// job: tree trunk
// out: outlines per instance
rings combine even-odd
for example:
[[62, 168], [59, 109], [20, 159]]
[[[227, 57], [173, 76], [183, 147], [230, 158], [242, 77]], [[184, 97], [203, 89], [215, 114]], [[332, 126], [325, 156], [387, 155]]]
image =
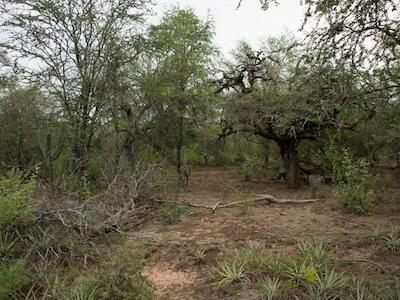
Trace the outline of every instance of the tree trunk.
[[176, 145], [176, 167], [178, 175], [178, 179], [181, 184], [183, 182], [182, 171], [182, 156], [183, 136], [183, 117], [179, 117], [178, 124], [178, 131]]
[[287, 172], [287, 183], [289, 189], [295, 189], [300, 188], [302, 184], [300, 168], [298, 157], [297, 146], [295, 141], [291, 141], [287, 142], [278, 144], [280, 148], [281, 154], [284, 164], [284, 166]]

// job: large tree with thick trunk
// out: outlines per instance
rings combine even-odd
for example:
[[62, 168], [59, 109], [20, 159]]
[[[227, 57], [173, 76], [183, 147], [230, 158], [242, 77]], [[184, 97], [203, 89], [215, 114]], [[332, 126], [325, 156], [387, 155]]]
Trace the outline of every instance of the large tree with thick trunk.
[[373, 116], [375, 106], [367, 94], [363, 94], [356, 85], [357, 77], [347, 69], [345, 65], [328, 63], [311, 65], [301, 58], [303, 53], [293, 41], [282, 39], [271, 39], [265, 49], [258, 51], [253, 51], [247, 44], [242, 44], [235, 56], [237, 61], [230, 63], [219, 82], [220, 87], [219, 91], [226, 90], [226, 103], [224, 107], [224, 127], [222, 137], [242, 131], [275, 142], [279, 148], [287, 174], [288, 188], [297, 188], [301, 186], [302, 180], [300, 162], [298, 156], [298, 145], [306, 140], [312, 141], [320, 139], [324, 132], [331, 129], [337, 130], [341, 128], [353, 129], [361, 120]]

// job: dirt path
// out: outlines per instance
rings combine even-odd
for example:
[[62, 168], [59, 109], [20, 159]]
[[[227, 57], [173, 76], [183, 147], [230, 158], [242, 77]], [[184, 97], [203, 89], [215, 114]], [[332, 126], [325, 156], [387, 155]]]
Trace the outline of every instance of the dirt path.
[[[314, 239], [324, 240], [331, 245], [336, 256], [342, 258], [371, 258], [372, 252], [358, 243], [369, 229], [379, 225], [399, 223], [399, 212], [390, 208], [400, 207], [397, 197], [399, 187], [392, 185], [387, 187], [387, 195], [384, 206], [377, 206], [376, 212], [371, 216], [363, 217], [344, 214], [336, 208], [333, 200], [323, 200], [318, 203], [293, 205], [258, 205], [250, 208], [245, 215], [240, 207], [217, 210], [215, 214], [208, 210], [196, 209], [185, 215], [179, 224], [164, 227], [158, 219], [140, 229], [141, 240], [148, 245], [151, 253], [146, 263], [145, 273], [156, 287], [159, 299], [223, 299], [213, 283], [214, 277], [213, 270], [216, 260], [228, 252], [251, 242], [260, 243], [275, 254], [283, 254], [291, 251], [298, 242]], [[311, 192], [306, 188], [296, 191], [288, 191], [283, 182], [242, 182], [233, 170], [218, 168], [203, 168], [195, 171], [192, 176], [190, 186], [178, 195], [178, 198], [198, 204], [212, 205], [220, 201], [227, 202], [234, 201], [234, 189], [253, 195], [259, 193], [268, 193], [280, 198], [303, 199], [309, 198]], [[202, 249], [206, 251], [206, 259], [204, 264], [197, 264], [191, 257], [194, 249]], [[400, 264], [399, 258], [395, 264], [392, 259], [373, 257], [387, 268], [396, 270]], [[236, 299], [259, 299], [250, 295], [238, 295]], [[378, 207], [385, 207], [385, 211]]]

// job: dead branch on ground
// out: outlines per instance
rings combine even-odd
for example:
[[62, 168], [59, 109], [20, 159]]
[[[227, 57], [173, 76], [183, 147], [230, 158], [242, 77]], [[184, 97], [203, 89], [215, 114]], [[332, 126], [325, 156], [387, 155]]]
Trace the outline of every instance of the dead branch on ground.
[[[266, 204], [297, 204], [314, 203], [321, 200], [317, 199], [307, 199], [303, 200], [289, 199], [279, 199], [271, 195], [265, 194], [260, 194], [262, 195], [257, 195], [255, 199], [254, 200], [255, 203], [259, 203], [262, 202]], [[191, 203], [187, 201], [186, 200], [186, 204], [191, 207], [209, 209], [215, 212], [217, 208], [228, 208], [236, 206], [241, 204], [241, 201], [236, 201], [224, 204], [223, 202], [219, 202], [214, 205], [204, 205]]]

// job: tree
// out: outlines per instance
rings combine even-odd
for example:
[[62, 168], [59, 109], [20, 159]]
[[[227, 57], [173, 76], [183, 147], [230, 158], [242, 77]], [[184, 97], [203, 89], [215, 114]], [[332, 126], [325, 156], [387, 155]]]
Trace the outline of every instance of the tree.
[[[399, 10], [400, 0], [345, 0], [341, 1], [323, 0], [304, 0], [307, 9], [302, 28], [307, 34], [306, 42], [308, 49], [312, 51], [314, 62], [333, 59], [346, 60], [350, 63], [352, 67], [363, 74], [361, 78], [369, 93], [379, 92], [383, 90], [389, 90], [391, 99], [397, 97], [400, 93], [400, 17]], [[268, 9], [271, 3], [278, 4], [278, 0], [259, 0], [263, 9]]]
[[222, 137], [241, 132], [246, 132], [274, 142], [278, 145], [287, 173], [288, 188], [297, 188], [302, 184], [300, 163], [298, 156], [298, 145], [304, 141], [317, 141], [329, 129], [338, 130], [342, 128], [353, 129], [363, 120], [374, 116], [374, 108], [368, 107], [369, 99], [358, 90], [357, 83], [357, 76], [343, 64], [326, 63], [318, 65], [313, 65], [305, 63], [299, 58], [303, 56], [298, 46], [289, 39], [270, 39], [266, 49], [259, 51], [254, 51], [246, 44], [242, 44], [235, 56], [237, 61], [232, 64], [230, 70], [223, 73], [223, 78], [219, 81], [221, 90], [234, 90], [235, 93], [227, 93], [227, 103], [225, 109], [225, 124]]
[[14, 84], [8, 87], [8, 91], [0, 98], [0, 163], [8, 168], [17, 166], [18, 168], [25, 169], [31, 167], [41, 158], [39, 142], [39, 131], [49, 124], [49, 114], [50, 110], [47, 106], [47, 114], [45, 108], [46, 104], [45, 99], [36, 86], [23, 88]]
[[[9, 1], [1, 0], [2, 26], [6, 33], [6, 40], [2, 46], [8, 48], [23, 70], [25, 75], [29, 75], [30, 79], [42, 84], [51, 98], [57, 100], [61, 109], [59, 119], [67, 120], [71, 130], [71, 149], [74, 157], [71, 171], [80, 177], [84, 174], [95, 134], [104, 119], [104, 112], [107, 104], [115, 66], [121, 67], [121, 61], [128, 61], [134, 58], [137, 53], [137, 34], [136, 27], [140, 20], [145, 8], [144, 0], [41, 0]], [[25, 60], [30, 59], [30, 64]], [[123, 54], [123, 57], [115, 56]]]
[[213, 95], [212, 91], [208, 82], [211, 58], [215, 51], [212, 42], [214, 34], [213, 24], [210, 20], [202, 21], [196, 16], [192, 10], [175, 8], [167, 12], [159, 25], [153, 26], [149, 29], [149, 43], [151, 56], [154, 62], [154, 69], [142, 80], [142, 87], [154, 114], [150, 127], [159, 132], [159, 138], [164, 141], [164, 145], [172, 144], [175, 149], [176, 157], [176, 168], [180, 179], [182, 179], [183, 157], [183, 148], [187, 140], [187, 136], [191, 134], [196, 126], [207, 117], [208, 104]]

